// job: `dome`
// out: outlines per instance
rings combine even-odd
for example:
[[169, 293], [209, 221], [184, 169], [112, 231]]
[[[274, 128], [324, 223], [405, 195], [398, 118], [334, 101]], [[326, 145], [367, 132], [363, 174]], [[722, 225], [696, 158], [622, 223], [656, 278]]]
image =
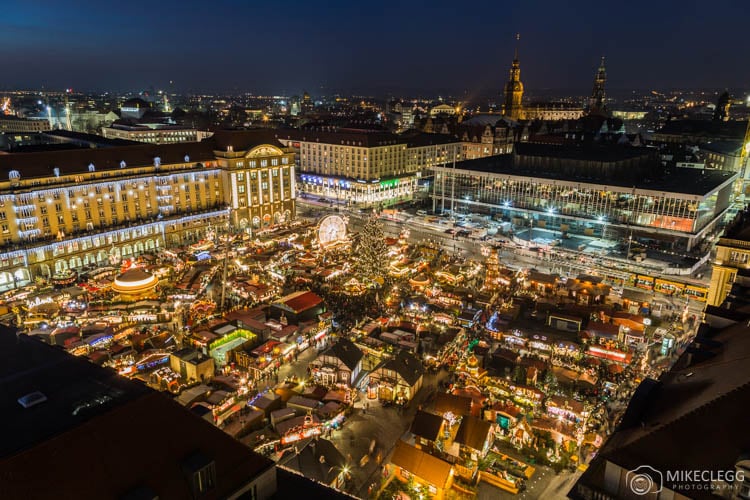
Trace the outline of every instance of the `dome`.
[[154, 289], [158, 281], [157, 277], [148, 272], [140, 269], [131, 269], [116, 277], [112, 286], [113, 291], [125, 294], [140, 294], [149, 292]]

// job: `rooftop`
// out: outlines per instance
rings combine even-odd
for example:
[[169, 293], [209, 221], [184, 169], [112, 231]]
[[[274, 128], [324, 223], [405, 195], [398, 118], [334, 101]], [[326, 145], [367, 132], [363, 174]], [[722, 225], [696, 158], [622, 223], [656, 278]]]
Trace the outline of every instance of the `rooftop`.
[[95, 166], [96, 171], [119, 170], [122, 161], [128, 168], [153, 166], [154, 158], [160, 157], [162, 164], [185, 163], [185, 156], [189, 157], [192, 163], [214, 160], [213, 148], [210, 140], [197, 143], [183, 143], [159, 145], [143, 144], [129, 146], [87, 149], [61, 150], [48, 152], [8, 154], [0, 156], [0, 173], [7, 173], [12, 170], [20, 172], [22, 178], [36, 178], [53, 176], [54, 168], [58, 168], [61, 176], [88, 172], [91, 164]]
[[438, 415], [420, 410], [418, 410], [415, 416], [410, 429], [413, 434], [431, 441], [435, 441], [439, 437], [439, 432], [443, 422], [443, 418]]
[[[6, 327], [0, 325], [0, 387], [3, 396], [0, 402], [4, 423], [15, 430], [0, 439], [0, 457], [6, 457], [33, 447], [46, 440], [70, 430], [114, 407], [144, 396], [150, 391], [142, 385], [129, 382], [112, 371], [100, 369], [82, 358], [70, 356], [66, 352], [24, 335], [17, 336]], [[46, 396], [46, 402], [24, 409], [18, 399], [36, 391]]]
[[341, 469], [347, 465], [346, 459], [331, 441], [320, 438], [309, 441], [297, 454], [290, 454], [290, 459], [282, 465], [300, 472], [306, 477], [324, 484], [329, 484], [341, 473]]
[[349, 369], [353, 370], [357, 365], [363, 356], [362, 352], [354, 343], [347, 339], [342, 338], [335, 344], [328, 348], [325, 352], [326, 355], [333, 356], [342, 361]]
[[435, 411], [441, 414], [443, 414], [450, 411], [452, 413], [459, 416], [471, 415], [471, 408], [472, 400], [470, 397], [458, 396], [448, 393], [438, 392], [435, 399]]
[[683, 120], [670, 120], [656, 133], [661, 134], [694, 135], [698, 136], [734, 138], [740, 140], [743, 138], [748, 125], [748, 121], [722, 121], [691, 119]]
[[276, 494], [270, 498], [278, 500], [286, 500], [292, 498], [324, 498], [327, 500], [346, 500], [358, 498], [346, 493], [329, 487], [318, 481], [306, 477], [300, 473], [282, 465], [277, 467], [277, 478], [278, 488]]
[[277, 303], [282, 304], [295, 313], [300, 313], [317, 306], [323, 302], [322, 298], [313, 292], [309, 291], [298, 291], [279, 299]]
[[422, 362], [418, 359], [410, 352], [402, 349], [395, 357], [389, 360], [384, 364], [384, 368], [396, 371], [409, 385], [414, 385], [424, 373], [424, 368]]
[[[517, 144], [518, 154], [530, 157], [552, 157], [559, 160], [560, 168], [553, 165], [533, 164], [529, 161], [515, 159], [514, 155], [501, 155], [458, 162], [454, 168], [463, 170], [524, 177], [531, 179], [543, 179], [614, 186], [630, 189], [638, 189], [704, 196], [709, 194], [735, 177], [735, 173], [727, 171], [694, 169], [690, 168], [674, 168], [665, 171], [657, 163], [650, 169], [651, 175], [634, 177], [634, 169], [626, 166], [613, 165], [614, 171], [613, 175], [609, 175], [610, 169], [597, 170], [604, 164], [619, 161], [635, 160], [640, 161], [642, 152], [637, 154], [633, 151], [640, 148], [614, 147], [620, 152], [608, 153], [585, 152], [582, 148], [579, 157], [574, 154], [577, 149], [560, 148], [561, 156], [550, 156], [558, 146], [522, 144]], [[592, 167], [584, 171], [567, 164], [569, 160], [582, 160], [591, 162]], [[525, 146], [541, 146], [532, 153]]]
[[750, 242], [750, 205], [743, 210], [738, 212], [734, 220], [727, 225], [721, 238], [724, 239], [736, 240], [746, 242]]
[[201, 352], [191, 347], [186, 347], [171, 354], [183, 361], [196, 365], [197, 365], [205, 361], [209, 361], [211, 358], [206, 356]]
[[360, 147], [379, 147], [398, 144], [405, 144], [409, 141], [392, 133], [380, 130], [372, 130], [324, 126], [326, 127], [311, 128], [303, 130], [299, 130], [293, 129], [276, 131], [279, 137], [296, 140], [302, 142], [316, 142], [335, 145], [346, 145]]
[[[93, 164], [96, 171], [119, 170], [123, 161], [127, 167], [148, 167], [154, 165], [154, 158], [159, 157], [162, 164], [198, 163], [216, 160], [215, 151], [224, 151], [231, 145], [235, 152], [246, 151], [263, 144], [270, 144], [280, 148], [284, 147], [277, 140], [275, 131], [267, 129], [251, 129], [247, 130], [219, 130], [211, 137], [200, 142], [192, 142], [160, 145], [137, 143], [125, 146], [88, 148], [30, 153], [13, 153], [0, 155], [0, 173], [7, 173], [12, 170], [18, 170], [23, 178], [49, 177], [53, 175], [54, 168], [58, 168], [61, 175], [89, 172], [89, 165]], [[190, 161], [184, 161], [187, 156]]]
[[418, 477], [440, 488], [444, 487], [450, 476], [452, 467], [449, 463], [422, 451], [408, 444], [401, 440], [397, 440], [390, 462], [394, 465], [403, 468]]
[[[615, 434], [605, 443], [598, 456], [631, 471], [642, 464], [648, 464], [658, 470], [734, 470], [734, 463], [750, 449], [750, 435], [744, 431], [747, 417], [745, 408], [750, 404], [750, 373], [747, 369], [747, 360], [750, 355], [750, 337], [744, 322], [729, 327], [713, 335], [699, 336], [677, 362], [659, 381], [647, 380], [640, 385], [631, 401]], [[598, 482], [593, 467], [592, 472], [584, 475], [581, 480], [587, 484]], [[709, 429], [724, 429], [720, 433]], [[710, 497], [710, 488], [704, 497]]]
[[454, 440], [456, 442], [464, 445], [475, 450], [483, 450], [491, 428], [491, 423], [472, 416], [465, 416], [462, 420]]
[[139, 383], [122, 378], [115, 373], [23, 335], [18, 336], [4, 327], [0, 329], [0, 385], [3, 422], [14, 431], [5, 434], [0, 445], [0, 462], [3, 472], [3, 498], [48, 498], [61, 490], [70, 498], [122, 498], [137, 490], [148, 491], [151, 496], [166, 499], [189, 498], [193, 492], [185, 471], [198, 459], [215, 462], [217, 483], [205, 498], [225, 498], [274, 465], [271, 461], [252, 452], [217, 428], [183, 408], [164, 394], [152, 391]]

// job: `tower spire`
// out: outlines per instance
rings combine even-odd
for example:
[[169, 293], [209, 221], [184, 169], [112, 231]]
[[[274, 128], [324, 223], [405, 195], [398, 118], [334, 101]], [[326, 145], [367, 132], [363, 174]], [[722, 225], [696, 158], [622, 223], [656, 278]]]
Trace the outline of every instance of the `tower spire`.
[[518, 56], [518, 43], [520, 39], [520, 34], [516, 33], [516, 43], [513, 62], [510, 70], [509, 79], [504, 88], [504, 103], [503, 114], [513, 120], [520, 120], [522, 113], [522, 107], [523, 85], [520, 79], [520, 64]]
[[601, 114], [605, 112], [606, 106], [606, 94], [605, 90], [606, 80], [605, 56], [602, 55], [600, 65], [595, 76], [592, 92], [589, 104], [589, 109], [590, 113]]

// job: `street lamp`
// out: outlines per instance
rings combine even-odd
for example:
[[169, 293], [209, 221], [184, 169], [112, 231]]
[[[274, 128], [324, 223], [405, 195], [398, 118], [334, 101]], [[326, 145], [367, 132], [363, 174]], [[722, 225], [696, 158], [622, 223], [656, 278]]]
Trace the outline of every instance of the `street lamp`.
[[[551, 223], [554, 222], [555, 207], [551, 207], [549, 209], [548, 207], [547, 213], [550, 217], [550, 221]], [[552, 233], [554, 237], [554, 230], [552, 230]]]
[[602, 240], [605, 239], [606, 223], [606, 217], [602, 216], [600, 216], [596, 219], [602, 224], [601, 238]]

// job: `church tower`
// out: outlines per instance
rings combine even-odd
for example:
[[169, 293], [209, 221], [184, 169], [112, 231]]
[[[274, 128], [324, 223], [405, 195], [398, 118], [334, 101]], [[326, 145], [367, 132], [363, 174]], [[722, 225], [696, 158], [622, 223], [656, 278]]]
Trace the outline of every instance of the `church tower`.
[[[519, 120], [522, 115], [522, 107], [523, 85], [520, 79], [520, 64], [518, 54], [518, 44], [516, 44], [514, 59], [511, 66], [509, 79], [504, 88], [504, 102], [503, 115], [513, 120]], [[520, 35], [516, 34], [516, 41], [520, 40]]]
[[592, 93], [589, 105], [591, 114], [601, 114], [605, 112], [605, 90], [606, 78], [605, 57], [601, 57], [601, 62], [595, 77]]

